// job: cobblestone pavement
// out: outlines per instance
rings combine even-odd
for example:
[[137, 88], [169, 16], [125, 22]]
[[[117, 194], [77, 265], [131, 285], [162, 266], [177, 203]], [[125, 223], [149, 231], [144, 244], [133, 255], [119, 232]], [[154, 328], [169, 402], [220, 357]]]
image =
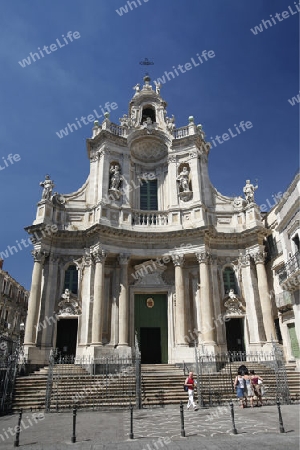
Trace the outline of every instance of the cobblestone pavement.
[[[78, 412], [76, 427], [76, 443], [71, 445], [72, 425], [72, 413], [53, 413], [39, 416], [32, 413], [24, 413], [20, 437], [20, 448], [27, 450], [60, 450], [68, 448], [87, 450], [173, 450], [177, 449], [192, 450], [200, 449], [215, 450], [220, 449], [224, 450], [245, 448], [253, 450], [253, 447], [274, 450], [285, 448], [289, 450], [299, 449], [299, 405], [282, 405], [282, 414], [285, 433], [279, 433], [278, 411], [276, 406], [267, 406], [260, 408], [235, 409], [235, 422], [238, 435], [233, 435], [232, 430], [232, 423], [229, 407], [223, 407], [203, 409], [196, 411], [184, 410], [185, 432], [186, 437], [181, 437], [180, 411], [178, 406], [138, 410], [133, 411], [133, 426], [134, 440], [129, 440], [130, 424], [130, 418], [129, 411], [92, 411]], [[0, 417], [0, 450], [12, 449], [15, 437], [11, 435], [18, 419], [17, 415]]]

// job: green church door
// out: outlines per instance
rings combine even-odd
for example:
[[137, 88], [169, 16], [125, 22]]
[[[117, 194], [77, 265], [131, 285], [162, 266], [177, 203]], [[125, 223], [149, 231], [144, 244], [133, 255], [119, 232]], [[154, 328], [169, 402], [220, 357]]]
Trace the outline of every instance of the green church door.
[[144, 364], [153, 364], [168, 363], [168, 333], [167, 310], [167, 298], [166, 294], [135, 294], [135, 329], [137, 332], [141, 355], [141, 362]]

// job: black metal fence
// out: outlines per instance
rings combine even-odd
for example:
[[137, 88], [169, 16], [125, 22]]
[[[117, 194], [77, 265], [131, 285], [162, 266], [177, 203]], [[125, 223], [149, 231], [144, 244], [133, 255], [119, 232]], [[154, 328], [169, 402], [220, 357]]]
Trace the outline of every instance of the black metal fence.
[[269, 404], [276, 404], [278, 398], [282, 404], [288, 404], [291, 402], [287, 377], [284, 359], [281, 350], [274, 346], [273, 351], [268, 353], [264, 352], [230, 352], [219, 354], [208, 354], [195, 352], [195, 364], [184, 367], [185, 373], [193, 369], [197, 377], [198, 384], [197, 389], [199, 405], [204, 406], [220, 405], [229, 401], [235, 396], [234, 380], [240, 366], [245, 365], [249, 372], [253, 370], [263, 379], [263, 383], [261, 387], [264, 401]]
[[20, 345], [20, 341], [16, 341], [5, 335], [1, 335], [0, 338], [0, 416], [10, 412], [12, 408], [14, 386], [17, 374], [21, 372], [25, 361], [23, 357], [22, 349]]
[[46, 406], [46, 411], [58, 411], [75, 406], [78, 409], [82, 408], [87, 409], [98, 409], [108, 407], [123, 408], [133, 404], [139, 407], [140, 403], [140, 382], [137, 374], [140, 373], [140, 358], [109, 358], [73, 357], [56, 358], [52, 354], [49, 365], [45, 404]]

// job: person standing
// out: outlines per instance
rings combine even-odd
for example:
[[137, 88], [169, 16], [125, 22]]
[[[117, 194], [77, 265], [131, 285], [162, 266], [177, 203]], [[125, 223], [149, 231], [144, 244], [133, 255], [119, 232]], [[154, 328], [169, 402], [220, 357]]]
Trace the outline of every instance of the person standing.
[[250, 405], [253, 409], [253, 401], [254, 393], [251, 381], [251, 377], [249, 374], [248, 370], [247, 369], [244, 373], [244, 378], [246, 381], [246, 394], [250, 399]]
[[187, 377], [185, 381], [185, 385], [188, 387], [188, 398], [187, 409], [190, 409], [191, 405], [193, 407], [195, 411], [198, 410], [197, 404], [194, 401], [194, 388], [197, 383], [194, 379], [193, 376], [193, 372], [189, 372], [189, 376]]
[[247, 403], [246, 390], [246, 381], [244, 378], [244, 371], [243, 373], [240, 369], [234, 381], [234, 387], [236, 388], [237, 396], [240, 402], [240, 407], [242, 408], [247, 407]]
[[[256, 397], [257, 401], [257, 406], [263, 406], [262, 400], [262, 396], [260, 387], [259, 383], [259, 379], [262, 383], [263, 380], [260, 376], [256, 375], [254, 370], [251, 370], [250, 373], [251, 379], [251, 383], [253, 388], [254, 394]], [[260, 403], [260, 405], [258, 403], [259, 401]]]

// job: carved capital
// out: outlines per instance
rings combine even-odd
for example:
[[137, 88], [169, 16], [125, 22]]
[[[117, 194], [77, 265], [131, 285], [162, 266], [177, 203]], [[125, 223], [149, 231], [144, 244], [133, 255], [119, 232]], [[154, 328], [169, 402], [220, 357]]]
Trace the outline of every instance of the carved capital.
[[92, 254], [94, 262], [97, 264], [98, 263], [103, 263], [105, 260], [107, 255], [105, 251], [103, 250], [94, 250]]
[[173, 263], [175, 267], [178, 266], [183, 267], [184, 263], [184, 255], [175, 254], [173, 255], [172, 256]]
[[122, 265], [127, 265], [130, 258], [130, 255], [121, 253], [118, 258], [119, 264]]
[[204, 263], [208, 264], [209, 263], [211, 262], [211, 254], [210, 256], [209, 252], [206, 251], [204, 252], [195, 253], [197, 259], [199, 264]]
[[250, 255], [248, 254], [244, 255], [240, 255], [239, 260], [239, 262], [242, 267], [246, 267], [250, 265]]
[[60, 260], [60, 255], [54, 253], [50, 253], [49, 258], [49, 263], [55, 265], [53, 264], [58, 264]]
[[266, 252], [260, 251], [256, 253], [255, 253], [252, 255], [254, 260], [255, 264], [261, 264], [259, 263], [263, 264], [265, 262], [266, 254], [267, 256]]
[[49, 253], [42, 251], [38, 250], [34, 250], [31, 252], [34, 259], [34, 262], [37, 262], [43, 264], [45, 261], [46, 257], [50, 256], [49, 255]]
[[84, 267], [88, 267], [91, 266], [92, 260], [92, 256], [89, 254], [85, 254], [87, 255], [84, 255], [83, 259], [83, 263]]

